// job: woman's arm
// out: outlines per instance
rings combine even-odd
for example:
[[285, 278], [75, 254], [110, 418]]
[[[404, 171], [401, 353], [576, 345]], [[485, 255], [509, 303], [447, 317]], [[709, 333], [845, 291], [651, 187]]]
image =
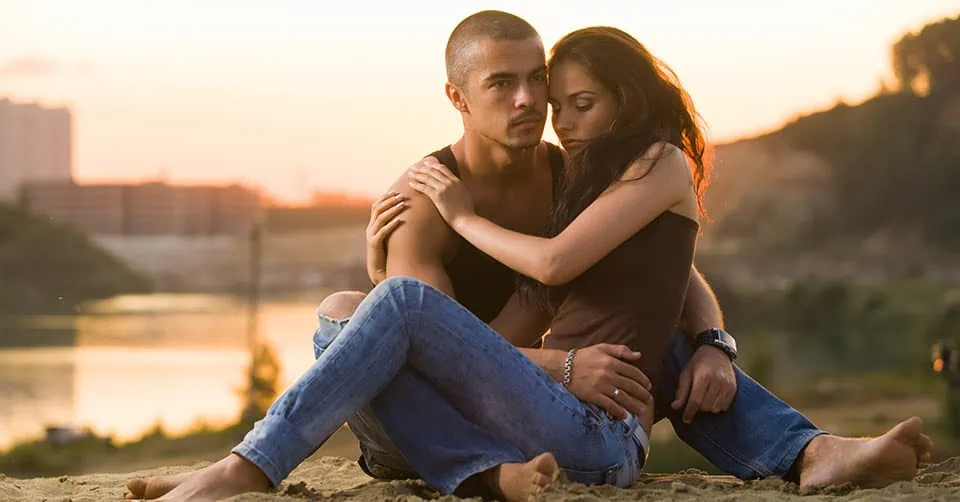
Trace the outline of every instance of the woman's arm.
[[[578, 350], [574, 357], [571, 378], [568, 389], [581, 400], [599, 405], [617, 417], [626, 418], [626, 411], [640, 415], [654, 407], [650, 381], [644, 373], [631, 363], [638, 361], [642, 354], [630, 351], [628, 347], [620, 345], [599, 344]], [[559, 382], [563, 382], [567, 356], [567, 351], [559, 350], [527, 348], [543, 335], [550, 324], [550, 316], [534, 302], [520, 302], [519, 294], [515, 293], [495, 319], [489, 323], [491, 327], [547, 373], [550, 377]], [[612, 396], [613, 389], [621, 389], [619, 397]]]
[[466, 191], [457, 179], [440, 167], [432, 165], [414, 175], [413, 187], [430, 197], [453, 229], [477, 248], [514, 270], [547, 285], [561, 285], [573, 280], [665, 211], [684, 200], [693, 190], [692, 174], [682, 151], [669, 144], [660, 161], [650, 168], [650, 160], [638, 160], [627, 169], [620, 183], [615, 183], [604, 192], [555, 238], [542, 238], [508, 230], [474, 214], [470, 199], [463, 199]]

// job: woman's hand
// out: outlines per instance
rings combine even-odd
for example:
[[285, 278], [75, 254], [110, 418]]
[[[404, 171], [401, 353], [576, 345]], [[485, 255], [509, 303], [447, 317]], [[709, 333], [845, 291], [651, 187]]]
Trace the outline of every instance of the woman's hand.
[[375, 286], [386, 277], [386, 250], [384, 245], [386, 238], [404, 221], [397, 217], [402, 211], [406, 209], [405, 198], [396, 191], [382, 196], [371, 206], [371, 216], [366, 231], [367, 252], [366, 259], [366, 266], [369, 278]]
[[447, 224], [456, 230], [456, 223], [461, 218], [475, 214], [472, 199], [470, 195], [459, 178], [452, 174], [445, 166], [434, 159], [428, 158], [413, 168], [410, 173], [410, 186], [430, 198]]

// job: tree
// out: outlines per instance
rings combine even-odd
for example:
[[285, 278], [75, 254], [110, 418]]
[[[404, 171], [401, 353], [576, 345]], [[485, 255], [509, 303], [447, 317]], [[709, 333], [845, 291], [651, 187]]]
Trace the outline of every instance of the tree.
[[245, 424], [251, 424], [263, 417], [277, 396], [280, 367], [279, 360], [273, 348], [268, 343], [260, 343], [253, 352], [248, 373], [247, 387], [241, 390], [241, 394], [245, 401], [244, 406], [241, 412], [240, 423]]
[[954, 93], [960, 88], [960, 15], [956, 18], [949, 18], [926, 26], [917, 33], [907, 34], [894, 45], [892, 51], [892, 59], [893, 69], [901, 89], [923, 95], [941, 92]]

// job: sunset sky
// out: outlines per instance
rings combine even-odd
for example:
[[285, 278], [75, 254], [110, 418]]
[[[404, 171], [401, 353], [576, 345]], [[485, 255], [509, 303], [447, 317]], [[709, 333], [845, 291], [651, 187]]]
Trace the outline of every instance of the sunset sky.
[[[81, 181], [164, 178], [172, 182], [238, 181], [263, 185], [268, 192], [295, 202], [314, 189], [378, 194], [407, 164], [460, 136], [460, 119], [444, 97], [443, 47], [451, 29], [466, 15], [487, 8], [505, 9], [527, 19], [539, 30], [547, 47], [570, 30], [590, 25], [613, 25], [631, 33], [674, 68], [707, 122], [711, 140], [717, 142], [771, 130], [795, 115], [829, 107], [841, 99], [854, 104], [876, 92], [882, 80], [890, 80], [889, 47], [904, 33], [945, 16], [960, 15], [960, 0], [711, 0], [678, 2], [521, 1], [373, 2], [173, 0], [0, 0], [0, 97], [72, 107], [74, 113], [75, 173]], [[556, 138], [548, 126], [546, 139]]]

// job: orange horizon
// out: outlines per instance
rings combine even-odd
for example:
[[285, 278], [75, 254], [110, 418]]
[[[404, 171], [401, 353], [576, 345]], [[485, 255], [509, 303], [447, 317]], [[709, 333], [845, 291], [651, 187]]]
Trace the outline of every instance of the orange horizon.
[[[171, 0], [160, 5], [107, 0], [83, 6], [68, 0], [9, 0], [0, 7], [0, 97], [47, 106], [68, 106], [73, 113], [74, 175], [78, 182], [236, 183], [256, 186], [280, 202], [307, 202], [315, 191], [375, 197], [415, 160], [460, 136], [460, 120], [443, 95], [442, 48], [450, 29], [466, 15], [482, 8], [501, 8], [526, 18], [540, 31], [547, 48], [564, 33], [586, 25], [613, 24], [635, 35], [677, 73], [706, 122], [709, 143], [717, 146], [765, 135], [800, 117], [831, 108], [840, 102], [853, 105], [874, 97], [882, 85], [893, 86], [888, 52], [894, 41], [932, 21], [960, 14], [960, 0], [846, 0], [811, 0], [800, 5], [749, 0], [693, 3], [681, 19], [666, 5], [595, 6], [584, 12], [581, 2], [559, 1], [547, 9], [533, 0], [499, 1], [418, 8], [414, 2], [372, 9], [350, 4], [333, 17], [319, 5], [279, 3], [268, 8], [231, 4], [230, 16], [224, 16], [221, 4]], [[543, 139], [557, 142], [549, 125]]]

